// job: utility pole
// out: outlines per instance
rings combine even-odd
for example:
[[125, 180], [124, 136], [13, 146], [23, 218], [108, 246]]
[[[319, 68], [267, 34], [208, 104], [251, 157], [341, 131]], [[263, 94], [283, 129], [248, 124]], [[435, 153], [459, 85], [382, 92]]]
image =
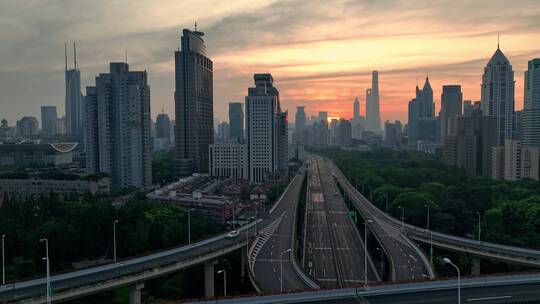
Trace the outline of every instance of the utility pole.
[[[427, 225], [426, 223], [427, 230], [430, 234], [430, 260], [432, 266], [433, 264], [433, 247], [432, 238], [432, 234], [430, 230], [430, 205], [426, 203], [425, 207], [427, 207]], [[430, 203], [432, 203], [431, 200]]]
[[113, 223], [113, 247], [114, 263], [118, 262], [117, 261], [117, 252], [116, 235], [116, 225], [118, 222], [118, 220], [114, 220]]
[[5, 236], [3, 233], [1, 241], [2, 245], [2, 285], [5, 285]]
[[46, 261], [46, 299], [48, 304], [52, 303], [51, 287], [50, 280], [50, 264], [48, 246], [48, 239], [43, 238], [45, 239], [40, 239], [40, 242], [45, 242], [46, 256], [42, 259]]
[[364, 222], [364, 265], [364, 286], [367, 287], [367, 280], [368, 282], [367, 275], [367, 254], [368, 256], [367, 247], [367, 239], [368, 223], [372, 223], [374, 221], [370, 220], [368, 220]]
[[478, 216], [478, 241], [481, 242], [481, 216], [480, 212], [476, 212], [476, 213]]

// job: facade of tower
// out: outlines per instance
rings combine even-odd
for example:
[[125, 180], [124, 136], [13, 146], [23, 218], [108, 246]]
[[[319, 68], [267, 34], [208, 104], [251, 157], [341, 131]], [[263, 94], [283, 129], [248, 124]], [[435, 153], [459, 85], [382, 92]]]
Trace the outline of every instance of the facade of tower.
[[372, 71], [372, 87], [366, 91], [366, 124], [367, 130], [376, 133], [381, 133], [381, 123], [380, 114], [379, 95], [378, 71]]
[[54, 106], [42, 106], [41, 109], [41, 122], [42, 126], [41, 128], [43, 133], [47, 135], [55, 135], [56, 133], [56, 125], [58, 120], [57, 113], [57, 108]]
[[85, 99], [85, 144], [87, 159], [87, 170], [89, 174], [101, 172], [110, 174], [113, 189], [123, 189], [131, 186], [136, 188], [147, 189], [152, 186], [151, 163], [151, 145], [150, 88], [147, 83], [147, 71], [129, 71], [128, 63], [114, 62], [110, 65], [110, 72], [101, 74], [96, 77], [96, 86], [87, 87], [87, 95]]
[[524, 98], [524, 105], [522, 117], [522, 133], [523, 147], [529, 148], [530, 147], [540, 148], [540, 59], [536, 58], [528, 62], [528, 69], [525, 73]]
[[170, 134], [171, 122], [169, 116], [165, 113], [161, 113], [157, 115], [156, 122], [156, 138], [165, 139], [168, 144], [170, 141]]
[[360, 103], [356, 97], [353, 106], [353, 120], [355, 121], [359, 121], [360, 119]]
[[297, 106], [297, 109], [295, 117], [295, 134], [294, 132], [295, 141], [299, 143], [303, 143], [304, 142], [303, 137], [303, 132], [306, 126], [306, 120], [305, 107], [303, 106]]
[[263, 183], [273, 178], [283, 164], [283, 148], [286, 152], [287, 145], [280, 150], [280, 145], [287, 141], [286, 131], [282, 129], [284, 123], [286, 126], [286, 115], [282, 115], [280, 110], [279, 93], [277, 89], [273, 86], [273, 78], [271, 74], [254, 74], [255, 87], [248, 88], [248, 94], [245, 99], [246, 117], [246, 133], [248, 149], [248, 171], [250, 181], [254, 183]]
[[500, 147], [504, 146], [506, 138], [512, 139], [513, 129], [514, 103], [514, 73], [511, 65], [509, 61], [498, 47], [484, 69], [482, 80], [481, 89], [482, 109], [485, 115], [497, 117], [497, 127], [498, 131], [496, 136], [497, 142]]
[[456, 135], [456, 120], [458, 116], [462, 115], [463, 101], [462, 102], [463, 97], [460, 85], [444, 85], [443, 88], [441, 98], [440, 126], [439, 128], [440, 132], [440, 138], [441, 142], [445, 141], [447, 135]]
[[213, 117], [213, 62], [207, 57], [206, 48], [203, 37], [205, 33], [184, 29], [181, 39], [181, 50], [175, 52], [175, 103], [176, 117], [175, 138], [176, 150], [175, 171], [177, 176], [188, 176], [195, 172], [202, 173], [208, 173], [209, 145], [213, 143], [214, 134]]
[[73, 69], [68, 69], [67, 60], [67, 51], [66, 49], [65, 70], [65, 130], [66, 134], [78, 136], [82, 135], [82, 115], [83, 117], [82, 107], [81, 80], [80, 72], [78, 69], [76, 57], [76, 48], [74, 43], [74, 65]]
[[229, 131], [231, 139], [235, 139], [239, 142], [243, 142], [244, 134], [244, 115], [243, 104], [238, 102], [230, 102], [229, 105]]

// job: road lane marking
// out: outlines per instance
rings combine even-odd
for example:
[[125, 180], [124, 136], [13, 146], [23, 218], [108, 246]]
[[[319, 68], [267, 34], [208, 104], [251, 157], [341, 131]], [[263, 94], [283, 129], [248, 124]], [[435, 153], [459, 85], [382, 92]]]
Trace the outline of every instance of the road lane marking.
[[483, 301], [490, 300], [503, 299], [507, 299], [512, 297], [509, 295], [505, 296], [497, 296], [493, 297], [475, 298], [470, 298], [466, 300], [468, 301]]

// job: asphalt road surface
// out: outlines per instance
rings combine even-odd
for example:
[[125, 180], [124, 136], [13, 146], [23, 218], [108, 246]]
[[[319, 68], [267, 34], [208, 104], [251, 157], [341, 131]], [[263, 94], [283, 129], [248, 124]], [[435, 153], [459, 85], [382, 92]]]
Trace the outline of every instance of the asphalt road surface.
[[[306, 238], [304, 268], [310, 275], [323, 285], [327, 287], [342, 287], [354, 285], [360, 285], [365, 281], [364, 268], [364, 246], [360, 235], [348, 213], [348, 209], [324, 160], [319, 157], [311, 158], [308, 177], [309, 193], [307, 204]], [[373, 265], [368, 255], [368, 280], [378, 280]]]
[[302, 167], [294, 178], [284, 193], [278, 205], [271, 213], [270, 224], [261, 231], [251, 254], [251, 267], [260, 288], [265, 291], [281, 292], [281, 270], [283, 279], [283, 291], [298, 289], [303, 289], [308, 287], [295, 271], [291, 262], [291, 256], [292, 252], [287, 252], [292, 247], [292, 237], [294, 226], [295, 213], [306, 169]]
[[420, 280], [431, 277], [433, 273], [426, 257], [420, 249], [409, 239], [401, 232], [401, 227], [397, 227], [392, 223], [384, 219], [370, 202], [359, 193], [332, 161], [327, 161], [329, 168], [335, 175], [338, 181], [350, 198], [356, 205], [360, 213], [365, 220], [373, 220], [369, 225], [370, 229], [376, 236], [381, 243], [392, 264], [392, 274], [391, 276], [394, 281], [403, 281]]

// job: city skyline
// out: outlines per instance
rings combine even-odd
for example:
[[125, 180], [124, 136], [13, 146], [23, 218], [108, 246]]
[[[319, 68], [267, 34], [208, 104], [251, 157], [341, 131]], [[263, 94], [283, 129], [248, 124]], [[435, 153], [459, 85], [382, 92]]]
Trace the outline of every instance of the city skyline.
[[[181, 28], [192, 28], [195, 18], [205, 33], [210, 55], [215, 64], [215, 114], [219, 119], [226, 120], [229, 102], [242, 99], [254, 73], [269, 72], [279, 81], [283, 108], [292, 111], [299, 105], [305, 105], [308, 117], [323, 109], [331, 116], [352, 117], [352, 104], [356, 95], [365, 105], [365, 89], [369, 88], [371, 70], [379, 70], [381, 121], [396, 120], [406, 121], [407, 103], [414, 92], [416, 79], [422, 79], [429, 73], [438, 112], [442, 85], [461, 84], [464, 99], [479, 100], [482, 69], [496, 49], [497, 33], [501, 33], [501, 48], [514, 67], [516, 83], [516, 110], [523, 106], [523, 75], [528, 61], [538, 56], [540, 50], [530, 43], [540, 36], [536, 26], [539, 9], [530, 1], [522, 0], [509, 5], [501, 1], [467, 3], [459, 2], [453, 6], [442, 0], [404, 13], [406, 2], [389, 1], [373, 4], [366, 2], [352, 3], [333, 3], [336, 9], [335, 15], [329, 15], [324, 8], [331, 4], [290, 1], [276, 1], [267, 5], [248, 1], [237, 1], [209, 8], [209, 2], [202, 2], [190, 16], [168, 19], [184, 7], [195, 7], [188, 2], [167, 5], [138, 3], [131, 6], [111, 5], [112, 14], [103, 14], [103, 22], [88, 24], [84, 21], [96, 8], [95, 4], [80, 12], [85, 3], [28, 4], [23, 8], [6, 4], [0, 18], [6, 26], [2, 36], [7, 46], [0, 54], [5, 67], [0, 73], [2, 96], [3, 113], [11, 124], [24, 115], [39, 116], [40, 105], [58, 106], [60, 116], [64, 113], [63, 43], [77, 41], [82, 87], [89, 85], [98, 72], [106, 68], [106, 62], [122, 60], [127, 49], [129, 64], [139, 70], [147, 70], [153, 91], [152, 118], [163, 109], [174, 118], [174, 58], [171, 54], [176, 50]], [[285, 18], [295, 13], [298, 5], [302, 5], [303, 13], [292, 22]], [[383, 13], [391, 19], [390, 26], [377, 20]], [[55, 18], [45, 18], [31, 12], [45, 10], [44, 16], [59, 16]], [[117, 24], [120, 19], [123, 23], [104, 33], [104, 27]], [[278, 18], [279, 27], [272, 29], [272, 17]], [[467, 6], [478, 9], [472, 14], [462, 8]], [[408, 31], [394, 31], [407, 23]], [[263, 7], [267, 16], [257, 12]], [[280, 27], [289, 29], [284, 34]]]

